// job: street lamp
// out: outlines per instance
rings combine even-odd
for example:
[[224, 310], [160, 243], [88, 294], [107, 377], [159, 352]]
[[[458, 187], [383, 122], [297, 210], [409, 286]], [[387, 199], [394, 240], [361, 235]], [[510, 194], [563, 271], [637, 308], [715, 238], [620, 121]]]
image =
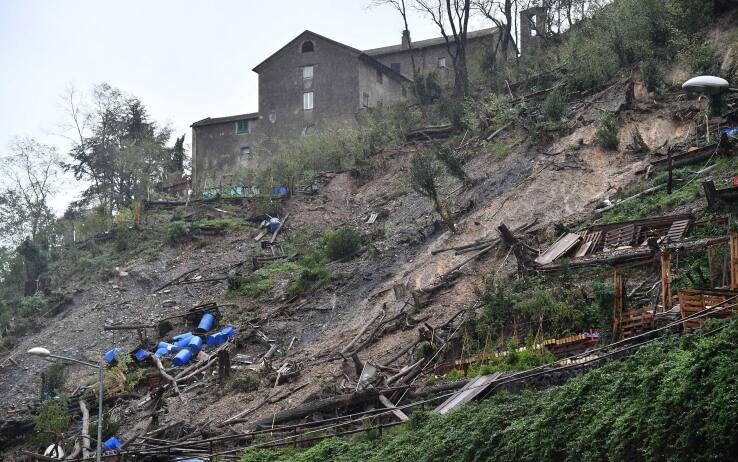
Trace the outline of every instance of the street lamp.
[[97, 435], [96, 462], [101, 462], [102, 446], [103, 405], [104, 387], [103, 367], [100, 365], [62, 356], [52, 354], [48, 349], [40, 347], [35, 347], [28, 350], [28, 354], [38, 356], [48, 360], [49, 359], [54, 358], [69, 362], [81, 364], [98, 369], [99, 389], [99, 396], [98, 400], [99, 404], [98, 414]]

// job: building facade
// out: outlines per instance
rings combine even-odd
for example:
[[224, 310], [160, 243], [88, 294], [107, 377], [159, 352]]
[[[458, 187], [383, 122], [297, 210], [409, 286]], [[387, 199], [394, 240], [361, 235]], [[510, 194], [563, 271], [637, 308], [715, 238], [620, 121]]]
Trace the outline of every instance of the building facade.
[[[252, 69], [259, 75], [259, 112], [199, 120], [192, 124], [192, 146], [193, 186], [197, 191], [243, 183], [245, 172], [255, 170], [269, 163], [274, 153], [292, 143], [298, 142], [303, 135], [330, 130], [340, 125], [355, 124], [357, 114], [364, 109], [401, 102], [411, 97], [412, 71], [409, 34], [405, 32], [399, 45], [362, 51], [309, 31], [305, 31]], [[440, 83], [450, 85], [453, 81], [453, 63], [443, 37], [411, 43], [416, 67], [421, 74], [435, 74]], [[496, 42], [497, 29], [487, 29], [468, 33], [467, 52], [468, 59], [491, 50]]]

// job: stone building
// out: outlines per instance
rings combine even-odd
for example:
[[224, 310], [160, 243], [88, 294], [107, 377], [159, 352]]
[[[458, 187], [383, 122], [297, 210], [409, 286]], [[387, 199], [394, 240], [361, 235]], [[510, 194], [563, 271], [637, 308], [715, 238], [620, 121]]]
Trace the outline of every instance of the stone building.
[[[397, 103], [411, 96], [412, 70], [408, 32], [403, 34], [401, 44], [362, 51], [309, 31], [305, 31], [253, 68], [259, 76], [259, 112], [199, 120], [192, 124], [192, 147], [193, 187], [197, 190], [232, 185], [243, 181], [244, 172], [255, 170], [269, 162], [275, 152], [286, 145], [297, 142], [306, 134], [328, 130], [336, 126], [356, 123], [356, 116], [362, 109]], [[450, 85], [453, 81], [453, 64], [444, 39], [440, 37], [411, 43], [416, 67], [423, 74], [435, 74], [441, 83]], [[470, 61], [482, 53], [489, 53], [495, 43], [496, 29], [485, 29], [468, 33], [467, 56]]]

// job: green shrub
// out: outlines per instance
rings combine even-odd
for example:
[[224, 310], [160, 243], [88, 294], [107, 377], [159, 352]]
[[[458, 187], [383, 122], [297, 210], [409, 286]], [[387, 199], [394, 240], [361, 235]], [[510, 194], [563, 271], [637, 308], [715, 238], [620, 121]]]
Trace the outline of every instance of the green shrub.
[[302, 267], [296, 263], [284, 260], [280, 260], [266, 265], [258, 269], [248, 276], [240, 278], [237, 289], [228, 290], [231, 296], [238, 294], [253, 297], [257, 297], [271, 290], [277, 282], [277, 278], [290, 279], [300, 271]]
[[660, 67], [656, 59], [652, 58], [646, 58], [641, 65], [641, 76], [644, 85], [649, 92], [655, 92], [661, 95], [665, 90], [665, 84], [663, 72]]
[[45, 444], [54, 443], [59, 441], [62, 433], [70, 426], [72, 419], [69, 410], [69, 404], [68, 400], [65, 396], [61, 395], [60, 396], [47, 399], [42, 402], [36, 415], [33, 419], [35, 424], [36, 431], [40, 432], [41, 441]]
[[564, 114], [565, 108], [565, 101], [561, 89], [556, 89], [549, 93], [549, 94], [544, 101], [543, 106], [544, 115], [549, 121], [556, 122], [560, 121]]
[[167, 241], [171, 244], [176, 244], [182, 242], [187, 239], [189, 234], [189, 230], [185, 222], [181, 221], [175, 221], [168, 224], [166, 231], [166, 235]]
[[617, 150], [619, 146], [619, 130], [617, 118], [612, 112], [605, 112], [598, 121], [595, 136], [596, 143], [602, 147], [609, 150]]
[[237, 393], [249, 393], [258, 390], [260, 386], [260, 382], [258, 376], [254, 373], [250, 371], [243, 371], [231, 377], [228, 381], [226, 386], [227, 390]]
[[304, 294], [315, 290], [324, 284], [328, 279], [330, 275], [329, 271], [326, 265], [326, 256], [321, 252], [317, 251], [313, 251], [300, 258], [298, 262], [301, 268], [297, 274], [297, 278], [291, 283], [289, 289], [291, 294]]
[[434, 145], [433, 150], [438, 160], [442, 162], [450, 174], [465, 184], [470, 183], [470, 179], [463, 168], [463, 161], [460, 155], [459, 155], [452, 149], [448, 146], [444, 145]]
[[361, 236], [354, 230], [350, 228], [341, 228], [327, 233], [324, 238], [324, 242], [327, 256], [332, 260], [340, 260], [350, 257], [358, 251], [361, 245]]

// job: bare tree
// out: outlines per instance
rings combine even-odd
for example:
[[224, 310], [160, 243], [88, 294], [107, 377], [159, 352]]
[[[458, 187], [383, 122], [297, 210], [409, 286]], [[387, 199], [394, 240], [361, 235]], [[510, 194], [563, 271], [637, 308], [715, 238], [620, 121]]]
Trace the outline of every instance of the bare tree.
[[513, 26], [518, 8], [518, 0], [474, 0], [472, 6], [475, 10], [494, 23], [499, 32], [497, 42], [495, 46], [494, 54], [495, 58], [501, 47], [501, 54], [505, 62], [508, 58], [508, 52], [511, 45], [514, 47], [516, 58], [519, 53], [519, 49], [517, 45], [517, 41], [513, 33]]
[[378, 6], [389, 6], [396, 10], [401, 16], [403, 21], [404, 27], [403, 33], [407, 38], [408, 45], [411, 62], [413, 83], [417, 81], [418, 70], [416, 65], [413, 47], [408, 20], [407, 9], [405, 0], [373, 0], [371, 5]]
[[57, 190], [61, 179], [60, 159], [55, 147], [43, 144], [31, 138], [16, 138], [11, 142], [8, 154], [0, 158], [0, 170], [4, 172], [0, 192], [0, 233], [3, 240], [17, 245], [27, 237], [36, 243], [53, 223], [54, 217], [50, 207], [50, 199]]
[[[439, 29], [441, 34], [445, 41], [447, 50], [454, 66], [454, 96], [461, 99], [467, 94], [468, 84], [468, 78], [466, 56], [466, 50], [469, 18], [471, 13], [471, 0], [415, 0], [418, 9], [429, 16]], [[447, 29], [450, 28], [450, 35]]]

